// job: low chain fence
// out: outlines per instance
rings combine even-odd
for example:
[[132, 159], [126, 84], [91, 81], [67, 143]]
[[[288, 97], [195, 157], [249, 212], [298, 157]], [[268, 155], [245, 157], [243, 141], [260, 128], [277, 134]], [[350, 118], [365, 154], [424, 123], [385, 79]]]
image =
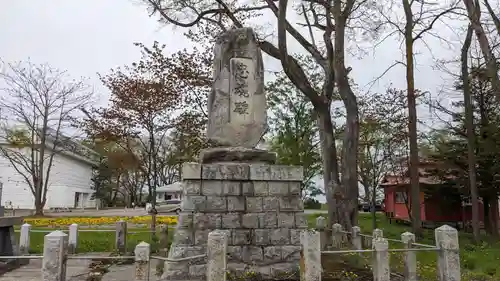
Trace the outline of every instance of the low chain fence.
[[[435, 230], [436, 245], [431, 245], [416, 243], [414, 234], [409, 232], [401, 233], [401, 240], [385, 238], [381, 229], [375, 229], [371, 235], [362, 234], [360, 227], [355, 226], [349, 231], [344, 230], [340, 224], [334, 224], [332, 228], [332, 235], [331, 240], [326, 234], [326, 219], [318, 216], [316, 223], [316, 230], [306, 230], [301, 235], [303, 265], [301, 269], [302, 281], [320, 281], [322, 272], [321, 258], [322, 254], [372, 253], [372, 269], [374, 281], [391, 281], [390, 257], [389, 252], [404, 252], [404, 281], [418, 281], [416, 252], [421, 251], [431, 251], [436, 252], [438, 261], [437, 263], [438, 281], [452, 281], [461, 280], [458, 232], [454, 227], [443, 225]], [[404, 247], [389, 249], [389, 241], [402, 243]], [[329, 241], [332, 245], [333, 250], [326, 250]], [[343, 249], [347, 242], [350, 249]]]
[[[193, 259], [206, 258], [207, 262], [206, 271], [207, 281], [218, 281], [225, 280], [227, 265], [227, 250], [228, 238], [226, 233], [222, 231], [213, 231], [208, 234], [207, 254], [185, 258], [173, 259], [166, 257], [153, 254], [151, 250], [151, 245], [146, 242], [141, 242], [136, 245], [132, 255], [105, 256], [79, 255], [74, 254], [76, 248], [75, 244], [71, 244], [70, 237], [71, 236], [60, 230], [56, 230], [51, 232], [44, 236], [44, 242], [43, 255], [31, 255], [27, 254], [26, 250], [19, 255], [7, 256], [0, 256], [1, 260], [17, 260], [24, 265], [28, 260], [38, 259], [42, 259], [41, 276], [41, 281], [66, 281], [66, 275], [67, 261], [72, 259], [85, 260], [132, 260], [135, 266], [134, 276], [131, 276], [131, 280], [138, 281], [150, 281], [150, 270], [151, 262], [155, 260], [162, 263], [166, 262], [184, 262]], [[117, 236], [122, 236], [122, 232], [117, 230]], [[116, 239], [121, 244], [116, 247], [122, 246], [122, 240]], [[25, 230], [24, 233], [29, 235], [29, 231]], [[25, 249], [27, 245], [24, 244]]]

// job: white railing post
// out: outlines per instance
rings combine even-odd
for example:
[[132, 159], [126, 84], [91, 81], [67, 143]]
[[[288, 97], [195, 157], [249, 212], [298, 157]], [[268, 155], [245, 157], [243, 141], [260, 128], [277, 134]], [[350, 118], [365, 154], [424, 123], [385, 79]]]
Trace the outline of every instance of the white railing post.
[[378, 238], [373, 240], [373, 248], [375, 251], [375, 261], [373, 267], [374, 281], [390, 281], [390, 270], [389, 263], [388, 240], [384, 238]]
[[66, 263], [67, 259], [66, 257], [68, 245], [68, 235], [61, 231], [56, 230], [48, 234], [44, 237], [44, 244], [42, 266], [42, 281], [66, 281]]
[[19, 251], [21, 255], [27, 255], [29, 254], [30, 242], [30, 237], [31, 225], [26, 223], [21, 226], [20, 238], [19, 245]]
[[417, 265], [416, 252], [409, 250], [413, 248], [413, 243], [415, 243], [415, 236], [414, 234], [409, 232], [404, 232], [406, 233], [401, 234], [401, 240], [404, 244], [404, 248], [408, 250], [410, 251], [405, 251], [405, 255], [404, 259], [405, 263], [404, 268], [405, 281], [417, 281]]
[[[21, 226], [21, 230], [19, 242], [19, 254], [22, 255], [29, 255], [30, 245], [30, 237], [31, 225], [26, 223]], [[25, 265], [29, 263], [29, 259], [22, 259], [18, 262], [22, 265]]]
[[325, 250], [327, 245], [328, 245], [328, 239], [326, 231], [326, 219], [323, 217], [321, 216], [316, 218], [316, 230], [320, 232], [320, 236], [321, 250]]
[[150, 270], [149, 272], [150, 250], [150, 244], [147, 243], [143, 241], [136, 246], [134, 251], [135, 259], [135, 281], [147, 281], [149, 280], [149, 276]]
[[78, 224], [71, 224], [69, 227], [69, 246], [68, 244], [69, 249], [68, 250], [70, 254], [74, 254], [77, 252], [78, 242]]
[[320, 233], [314, 230], [305, 230], [301, 232], [302, 254], [302, 259], [300, 271], [301, 273], [300, 281], [321, 281], [321, 273], [322, 269], [321, 260], [321, 252]]
[[227, 259], [227, 250], [228, 240], [227, 233], [222, 231], [213, 231], [208, 234], [207, 251], [207, 281], [226, 281]]
[[458, 231], [454, 228], [447, 225], [443, 225], [435, 230], [435, 235], [436, 245], [439, 249], [438, 258], [438, 275], [440, 281], [455, 281], [460, 280], [461, 276], [460, 271], [459, 242], [458, 237]]
[[337, 223], [332, 226], [332, 245], [334, 249], [338, 249], [342, 248], [343, 239], [342, 226], [339, 224]]
[[127, 222], [121, 220], [116, 223], [115, 248], [117, 252], [121, 254], [125, 254], [127, 249], [126, 250], [127, 242]]
[[352, 245], [355, 250], [361, 250], [362, 248], [362, 243], [360, 233], [361, 231], [359, 226], [354, 226], [353, 228], [352, 226], [351, 235]]

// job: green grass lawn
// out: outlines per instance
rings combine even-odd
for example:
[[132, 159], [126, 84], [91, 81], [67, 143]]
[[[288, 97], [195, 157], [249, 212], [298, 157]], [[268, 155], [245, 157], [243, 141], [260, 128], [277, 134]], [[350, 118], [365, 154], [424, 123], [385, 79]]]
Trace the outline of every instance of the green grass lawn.
[[[473, 245], [472, 234], [459, 232], [459, 237], [462, 273], [462, 280], [472, 280], [476, 281], [487, 280], [500, 280], [500, 241], [491, 241], [485, 236], [481, 245]], [[437, 252], [433, 251], [419, 251], [417, 254], [417, 265], [419, 274], [422, 280], [436, 280], [436, 270]], [[378, 228], [382, 229], [384, 233], [384, 237], [395, 239], [401, 239], [400, 235], [407, 231], [411, 232], [411, 227], [394, 223], [390, 224], [383, 214], [377, 214], [377, 220]], [[400, 252], [391, 252], [391, 267], [394, 271], [403, 272], [404, 254]], [[370, 234], [372, 231], [372, 222], [370, 214], [360, 214], [359, 219], [359, 225], [363, 234]], [[418, 243], [434, 245], [434, 230], [424, 230], [424, 237], [416, 242]], [[314, 227], [317, 216], [327, 216], [324, 214], [309, 215], [309, 223], [310, 227]], [[389, 241], [389, 248], [403, 248], [401, 243]]]
[[[88, 252], [111, 252], [115, 251], [115, 231], [95, 231], [97, 232], [83, 231], [78, 232], [78, 243], [77, 252], [81, 253]], [[151, 233], [147, 232], [150, 228], [136, 228], [132, 229], [128, 229], [127, 242], [127, 252], [133, 252], [135, 246], [142, 241], [144, 241], [151, 244], [151, 248], [153, 252], [157, 250], [158, 246], [158, 241], [153, 241]], [[43, 253], [44, 236], [49, 232], [35, 232], [38, 230], [48, 230], [52, 231], [56, 229], [40, 228], [34, 228], [30, 235], [30, 253], [35, 254], [39, 254]], [[173, 228], [169, 233], [169, 237], [172, 237], [173, 233]], [[157, 238], [160, 234], [158, 227]], [[18, 240], [20, 234], [17, 232]], [[60, 230], [66, 230], [65, 228]]]

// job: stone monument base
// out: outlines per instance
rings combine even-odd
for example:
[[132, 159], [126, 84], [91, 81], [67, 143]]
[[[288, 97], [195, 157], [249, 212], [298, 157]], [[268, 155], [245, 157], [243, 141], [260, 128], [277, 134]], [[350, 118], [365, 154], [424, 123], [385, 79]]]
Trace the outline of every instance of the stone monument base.
[[[307, 221], [304, 215], [300, 188], [303, 175], [302, 167], [271, 165], [263, 163], [218, 163], [210, 164], [184, 163], [183, 168], [183, 197], [178, 222], [169, 254], [170, 259], [181, 259], [206, 254], [207, 248], [208, 233], [214, 230], [224, 231], [228, 236], [228, 254], [227, 258], [228, 274], [232, 275], [234, 280], [245, 280], [238, 277], [251, 273], [261, 276], [263, 280], [292, 275], [299, 270], [301, 246], [300, 241], [300, 232], [307, 227]], [[206, 258], [202, 256], [195, 260], [166, 261], [162, 280], [206, 280]]]
[[276, 154], [265, 150], [249, 148], [241, 147], [216, 147], [214, 148], [205, 149], [200, 152], [200, 162], [203, 163], [231, 162], [248, 163], [259, 163], [276, 164]]

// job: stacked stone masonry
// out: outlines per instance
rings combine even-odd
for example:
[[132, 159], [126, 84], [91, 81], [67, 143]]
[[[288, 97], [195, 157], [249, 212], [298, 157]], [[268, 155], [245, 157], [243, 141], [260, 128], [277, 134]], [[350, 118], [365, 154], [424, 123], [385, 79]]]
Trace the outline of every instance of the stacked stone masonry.
[[[229, 163], [209, 164], [188, 163], [183, 166], [184, 193], [178, 223], [168, 258], [174, 259], [185, 258], [205, 254], [209, 231], [218, 230], [225, 231], [228, 237], [228, 270], [237, 275], [250, 271], [254, 271], [268, 277], [290, 273], [298, 270], [301, 249], [300, 238], [301, 230], [307, 228], [307, 221], [303, 211], [300, 186], [303, 176], [303, 171], [301, 167], [260, 164]], [[176, 262], [166, 262], [163, 277], [167, 280], [205, 280], [206, 268], [206, 259]]]

